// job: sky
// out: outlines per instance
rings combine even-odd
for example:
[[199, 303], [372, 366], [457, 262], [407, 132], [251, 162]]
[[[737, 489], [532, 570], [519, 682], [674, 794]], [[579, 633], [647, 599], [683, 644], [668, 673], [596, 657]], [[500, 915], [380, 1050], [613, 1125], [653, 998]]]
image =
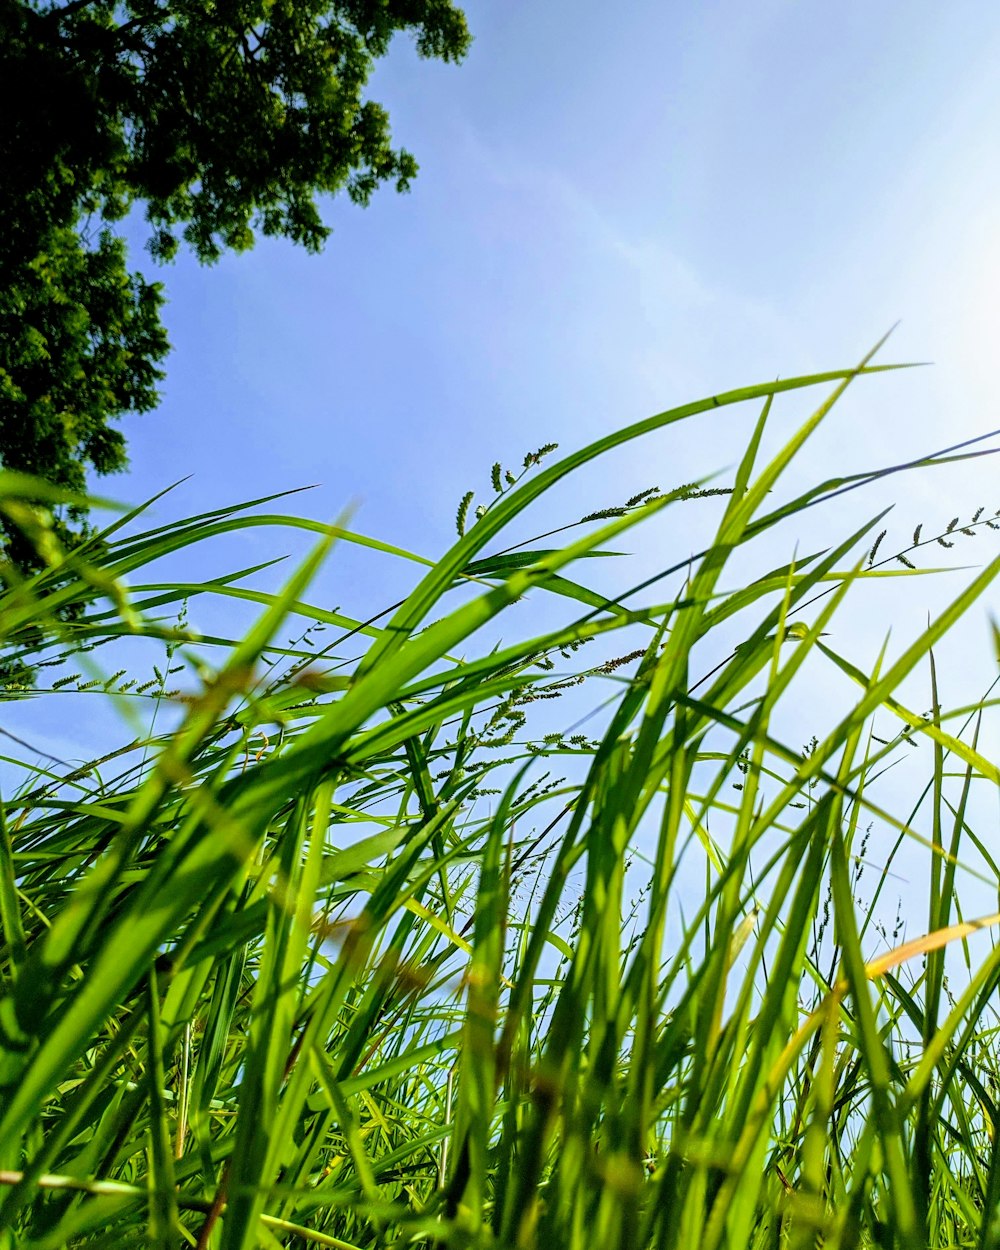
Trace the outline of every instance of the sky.
[[[1000, 7], [990, 0], [835, 5], [794, 0], [598, 4], [590, 0], [475, 1], [465, 6], [476, 43], [461, 67], [423, 61], [400, 39], [374, 75], [371, 94], [389, 107], [395, 139], [415, 154], [422, 168], [408, 196], [383, 189], [366, 211], [334, 200], [326, 208], [334, 233], [320, 257], [273, 240], [205, 269], [185, 255], [162, 270], [172, 351], [160, 409], [125, 422], [133, 469], [101, 490], [133, 504], [186, 477], [154, 513], [160, 521], [280, 490], [316, 484], [295, 506], [324, 521], [348, 515], [354, 529], [433, 557], [453, 541], [456, 503], [469, 487], [488, 493], [491, 463], [519, 464], [525, 452], [551, 441], [567, 451], [629, 421], [730, 387], [854, 364], [898, 321], [880, 360], [934, 361], [934, 366], [857, 382], [803, 458], [801, 480], [908, 459], [1000, 427], [995, 381], [1000, 310]], [[616, 503], [651, 484], [664, 488], [732, 469], [752, 414], [716, 413], [618, 455], [554, 497], [545, 516], [557, 520]], [[897, 482], [807, 524], [780, 556], [895, 502], [888, 540], [1000, 501], [993, 460]], [[404, 566], [336, 551], [318, 587], [317, 600], [355, 615], [384, 603], [413, 576]], [[903, 630], [957, 584], [939, 590], [881, 590], [848, 629], [855, 659], [871, 658], [899, 610]], [[224, 572], [276, 553], [273, 536], [246, 534], [186, 573]], [[698, 520], [635, 555], [626, 583], [695, 548]], [[786, 437], [810, 409], [801, 395], [778, 406], [774, 438]], [[70, 753], [83, 728], [34, 724], [45, 740]], [[985, 612], [979, 610], [964, 636], [987, 657]]]
[[[898, 320], [890, 358], [936, 361], [934, 371], [869, 386], [843, 419], [874, 461], [989, 428], [1000, 259], [995, 209], [1000, 173], [1000, 10], [994, 4], [751, 3], [510, 3], [467, 7], [476, 43], [460, 68], [420, 60], [401, 39], [377, 73], [371, 92], [389, 106], [396, 139], [417, 155], [422, 169], [409, 196], [383, 190], [367, 212], [333, 201], [327, 214], [335, 232], [320, 258], [275, 241], [206, 269], [186, 258], [164, 269], [173, 354], [160, 410], [125, 422], [135, 471], [110, 485], [134, 499], [190, 473], [184, 506], [320, 481], [318, 515], [355, 503], [358, 520], [388, 536], [401, 528], [433, 547], [450, 533], [453, 499], [501, 459], [550, 438], [568, 446], [681, 400], [774, 376], [850, 365]], [[689, 437], [703, 451], [712, 431], [699, 429]]]
[[[802, 479], [905, 460], [1000, 426], [993, 382], [1000, 295], [1000, 8], [992, 3], [734, 3], [509, 2], [466, 6], [476, 43], [461, 67], [422, 60], [399, 38], [372, 82], [372, 95], [389, 107], [396, 141], [415, 153], [422, 168], [408, 196], [384, 189], [366, 211], [333, 200], [326, 216], [335, 231], [321, 257], [273, 240], [205, 269], [186, 256], [162, 270], [173, 350], [161, 408], [126, 422], [134, 471], [101, 486], [132, 503], [190, 477], [156, 512], [165, 518], [305, 484], [319, 484], [299, 505], [321, 520], [349, 514], [353, 528], [433, 557], [454, 539], [454, 508], [467, 488], [488, 489], [489, 468], [553, 440], [565, 451], [656, 410], [734, 386], [853, 364], [898, 321], [880, 360], [933, 361], [933, 366], [857, 384], [802, 460]], [[751, 416], [746, 410], [704, 418], [597, 467], [552, 501], [552, 520], [616, 503], [648, 485], [670, 486], [731, 468]], [[896, 483], [862, 503], [870, 513], [895, 502], [888, 542], [982, 504], [999, 507], [992, 461]], [[348, 611], [355, 600], [379, 605], [409, 570], [337, 553], [322, 589]], [[780, 405], [774, 433], [785, 437], [810, 410], [804, 397]], [[243, 537], [237, 564], [271, 552], [264, 536]], [[867, 645], [882, 638], [881, 607]], [[830, 516], [814, 521], [825, 538]]]
[[[847, 469], [907, 458], [994, 427], [993, 364], [1000, 283], [1000, 238], [995, 225], [1000, 177], [1000, 8], [993, 4], [644, 3], [508, 3], [467, 6], [476, 43], [460, 68], [420, 60], [402, 39], [378, 69], [371, 92], [390, 109], [396, 140], [415, 153], [422, 167], [410, 195], [383, 190], [368, 211], [333, 200], [326, 215], [335, 232], [318, 258], [277, 240], [204, 269], [187, 256], [162, 270], [173, 353], [160, 409], [125, 421], [134, 470], [101, 486], [132, 502], [190, 475], [160, 516], [313, 483], [312, 514], [332, 518], [349, 506], [356, 528], [433, 554], [451, 539], [456, 501], [467, 488], [486, 484], [490, 465], [552, 440], [566, 449], [651, 412], [731, 386], [852, 364], [898, 321], [884, 359], [934, 361], [934, 369], [864, 383], [816, 446], [817, 465], [835, 451]], [[705, 421], [652, 452], [645, 446], [580, 486], [598, 507], [655, 481], [663, 487], [732, 465], [746, 419]], [[947, 483], [906, 486], [931, 511]], [[791, 404], [786, 420], [802, 419], [807, 409]]]

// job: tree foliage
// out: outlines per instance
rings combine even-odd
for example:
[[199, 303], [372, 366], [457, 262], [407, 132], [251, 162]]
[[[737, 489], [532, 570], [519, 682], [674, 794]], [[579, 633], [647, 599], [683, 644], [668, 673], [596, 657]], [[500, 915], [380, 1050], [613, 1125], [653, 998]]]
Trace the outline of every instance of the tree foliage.
[[124, 438], [109, 421], [154, 407], [168, 344], [160, 319], [162, 288], [130, 270], [124, 243], [110, 228], [138, 204], [144, 205], [153, 257], [170, 260], [183, 240], [204, 263], [251, 246], [258, 231], [319, 250], [330, 232], [321, 214], [321, 197], [342, 192], [363, 206], [382, 182], [406, 190], [418, 167], [411, 153], [392, 145], [387, 112], [364, 94], [369, 75], [397, 32], [411, 35], [421, 56], [457, 61], [471, 42], [464, 16], [449, 0], [72, 0], [62, 4], [0, 0], [0, 215], [0, 459], [5, 467], [39, 475], [59, 485], [79, 490], [88, 467], [103, 475], [126, 464]]

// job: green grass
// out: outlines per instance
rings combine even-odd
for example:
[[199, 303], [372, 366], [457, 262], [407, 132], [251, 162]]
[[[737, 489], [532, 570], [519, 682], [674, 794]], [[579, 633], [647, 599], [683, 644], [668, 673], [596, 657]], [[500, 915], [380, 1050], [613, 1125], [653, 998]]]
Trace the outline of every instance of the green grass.
[[[770, 531], [768, 550], [794, 552], [797, 517], [824, 504], [834, 531], [843, 492], [898, 471], [878, 470], [787, 492], [788, 471], [845, 388], [872, 365], [718, 395], [630, 426], [560, 460], [546, 447], [508, 476], [497, 465], [487, 506], [462, 501], [458, 542], [435, 562], [253, 502], [141, 532], [141, 512], [120, 518], [102, 537], [0, 597], [8, 698], [49, 699], [54, 717], [112, 703], [126, 729], [92, 767], [39, 764], [10, 739], [1, 830], [0, 1222], [7, 1247], [544, 1247], [978, 1247], [1000, 1247], [998, 917], [970, 920], [969, 903], [1000, 891], [994, 851], [997, 769], [979, 744], [994, 699], [952, 710], [937, 687], [933, 653], [1000, 573], [1000, 558], [971, 573], [950, 606], [889, 644], [870, 668], [830, 645], [867, 581], [914, 576], [924, 546], [997, 523], [981, 513], [895, 551], [882, 550], [880, 515], [762, 576], [748, 573], [747, 544]], [[522, 542], [527, 508], [568, 475], [627, 442], [735, 403], [749, 406], [747, 446], [731, 480], [654, 493], [567, 528], [561, 548]], [[314, 531], [318, 543], [278, 595], [245, 588], [251, 568], [199, 584], [164, 580], [157, 563], [251, 525]], [[413, 587], [401, 604], [365, 621], [309, 605], [309, 587], [332, 545], [345, 542], [413, 562]], [[626, 530], [634, 547], [658, 513], [715, 507], [715, 537], [655, 580], [612, 600], [589, 583]], [[793, 405], [819, 386], [826, 398], [770, 461], [759, 454], [774, 399]], [[562, 607], [561, 624], [524, 639], [494, 623], [516, 602], [542, 596]], [[242, 637], [199, 636], [193, 628], [206, 600], [261, 614]], [[44, 519], [23, 504], [31, 485], [7, 477], [3, 505], [45, 543]], [[827, 670], [854, 693], [836, 715], [825, 715], [813, 692]], [[908, 872], [906, 934], [884, 925], [901, 862]], [[785, 740], [807, 705], [813, 742]], [[943, 463], [978, 453], [962, 448], [915, 464]], [[983, 688], [991, 687], [995, 657], [983, 655]], [[909, 707], [922, 682], [932, 710]]]

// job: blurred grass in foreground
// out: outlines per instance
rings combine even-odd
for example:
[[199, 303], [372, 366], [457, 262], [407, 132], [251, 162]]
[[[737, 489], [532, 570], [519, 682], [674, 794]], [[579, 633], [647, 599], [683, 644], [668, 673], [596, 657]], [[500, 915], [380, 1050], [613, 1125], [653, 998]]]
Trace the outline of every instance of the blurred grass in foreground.
[[[933, 679], [933, 649], [1000, 572], [993, 559], [937, 618], [863, 672], [823, 640], [860, 580], [912, 575], [918, 547], [996, 522], [980, 513], [891, 557], [880, 553], [879, 517], [761, 578], [740, 577], [743, 545], [775, 526], [791, 551], [797, 515], [885, 472], [830, 479], [778, 506], [774, 490], [804, 444], [860, 369], [747, 388], [654, 416], [558, 461], [543, 447], [515, 475], [494, 467], [492, 503], [459, 509], [460, 540], [436, 562], [424, 561], [405, 601], [368, 622], [308, 606], [308, 586], [332, 542], [382, 543], [295, 517], [228, 508], [136, 535], [136, 513], [65, 559], [51, 546], [29, 482], [2, 478], [3, 505], [41, 546], [50, 567], [0, 597], [7, 696], [57, 699], [77, 690], [129, 710], [157, 703], [170, 728], [111, 745], [91, 767], [25, 764], [3, 810], [0, 885], [3, 938], [0, 1013], [0, 1234], [6, 1247], [544, 1247], [1000, 1247], [1000, 1060], [996, 915], [969, 920], [960, 887], [968, 878], [998, 894], [994, 826], [975, 828], [981, 808], [996, 811], [997, 766], [978, 751], [983, 704], [949, 711]], [[681, 591], [661, 602], [663, 578], [612, 602], [577, 579], [606, 544], [702, 489], [646, 493], [571, 528], [566, 547], [508, 546], [511, 523], [562, 477], [627, 441], [728, 404], [763, 403], [735, 476], [723, 489], [716, 537], [696, 559], [680, 552]], [[241, 588], [250, 568], [204, 584], [141, 582], [152, 562], [249, 525], [291, 525], [316, 531], [319, 543], [278, 596]], [[876, 903], [897, 853], [922, 866], [921, 936], [901, 943], [875, 929]], [[497, 647], [477, 633], [517, 600], [542, 593], [562, 596], [563, 626]], [[591, 733], [534, 733], [532, 704], [562, 696], [580, 682], [609, 703]], [[833, 390], [769, 464], [757, 458], [773, 396], [824, 384]], [[186, 619], [202, 594], [261, 604], [262, 616], [243, 638], [199, 637]], [[848, 712], [827, 718], [809, 691], [816, 664], [832, 665], [857, 691]], [[147, 682], [94, 661], [151, 638], [167, 656]], [[780, 739], [779, 709], [808, 701], [816, 736], [807, 751]], [[899, 756], [910, 756], [902, 802], [887, 811], [877, 780]], [[908, 709], [901, 688], [918, 671], [932, 674], [932, 711]], [[275, 641], [292, 615], [308, 623], [294, 646]], [[602, 639], [606, 659], [586, 665], [588, 639]], [[737, 620], [743, 642], [720, 646]], [[854, 898], [867, 867], [868, 902]]]

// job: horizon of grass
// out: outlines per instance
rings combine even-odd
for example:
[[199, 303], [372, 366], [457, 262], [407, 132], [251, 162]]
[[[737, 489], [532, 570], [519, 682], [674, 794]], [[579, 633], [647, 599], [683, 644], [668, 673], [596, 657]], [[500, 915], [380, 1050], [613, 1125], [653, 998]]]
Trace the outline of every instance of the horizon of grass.
[[[828, 642], [860, 582], [916, 574], [922, 548], [1000, 524], [983, 510], [885, 555], [881, 514], [763, 575], [740, 575], [746, 545], [778, 527], [792, 550], [797, 516], [892, 474], [983, 454], [969, 444], [886, 469], [829, 478], [776, 505], [774, 493], [848, 385], [879, 366], [860, 367], [731, 391], [636, 422], [558, 460], [548, 444], [510, 473], [494, 465], [490, 503], [462, 497], [455, 546], [433, 561], [343, 529], [267, 509], [279, 495], [138, 532], [139, 508], [69, 555], [52, 548], [31, 482], [0, 474], [0, 505], [35, 540], [49, 567], [0, 594], [7, 699], [89, 695], [114, 702], [130, 735], [84, 767], [6, 757], [23, 775], [0, 806], [0, 1247], [82, 1246], [535, 1248], [1000, 1247], [1000, 947], [993, 938], [1000, 916], [967, 908], [1000, 882], [989, 830], [975, 827], [1000, 775], [981, 745], [996, 676], [984, 669], [982, 700], [955, 709], [938, 690], [934, 650], [996, 580], [1000, 556], [976, 572], [938, 616], [866, 671]], [[512, 525], [557, 482], [620, 445], [726, 405], [762, 403], [731, 481], [646, 492], [566, 526], [562, 547], [512, 539]], [[313, 531], [318, 543], [276, 595], [244, 586], [265, 564], [199, 583], [159, 580], [155, 562], [252, 525]], [[614, 599], [580, 579], [623, 533], [709, 494], [720, 512], [712, 541]], [[366, 620], [309, 605], [308, 586], [338, 541], [413, 561], [415, 584], [402, 602]], [[856, 691], [804, 749], [787, 741], [786, 709], [807, 698], [821, 664]], [[878, 901], [899, 858], [921, 867], [923, 930], [916, 938], [886, 928]], [[758, 462], [773, 400], [825, 384], [832, 390], [770, 461]], [[487, 628], [516, 602], [557, 595], [565, 619], [542, 633], [496, 644]], [[191, 623], [203, 595], [262, 610], [243, 637], [201, 636]], [[553, 733], [543, 708], [598, 689], [600, 715]], [[138, 645], [163, 652], [150, 681], [129, 675]], [[909, 683], [927, 669], [931, 711], [908, 706]]]

